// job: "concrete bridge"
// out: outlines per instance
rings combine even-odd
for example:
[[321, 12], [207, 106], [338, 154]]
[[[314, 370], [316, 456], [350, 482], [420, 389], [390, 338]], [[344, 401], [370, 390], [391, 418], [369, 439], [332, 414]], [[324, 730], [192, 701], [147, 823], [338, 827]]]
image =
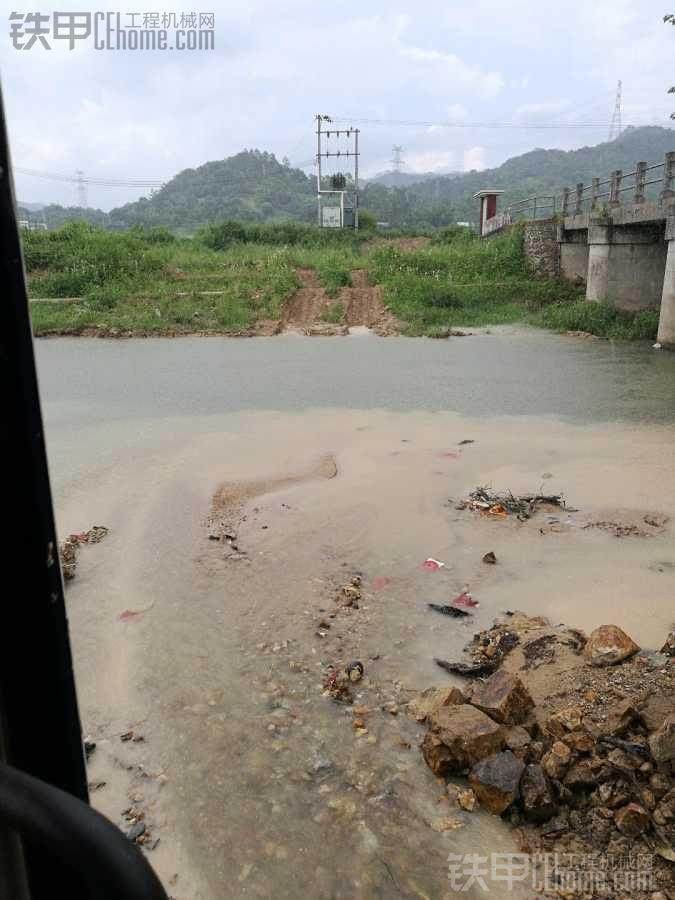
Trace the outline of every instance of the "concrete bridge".
[[501, 191], [486, 190], [474, 195], [481, 200], [480, 232], [482, 237], [488, 238], [521, 219], [525, 221], [525, 250], [535, 272], [567, 279], [586, 286], [586, 299], [590, 302], [604, 301], [626, 310], [660, 309], [657, 341], [664, 347], [675, 349], [675, 150], [658, 163], [638, 162], [632, 172], [613, 171], [607, 179], [593, 178], [590, 184], [579, 183], [573, 190], [565, 188], [561, 195], [529, 198], [512, 205], [501, 213], [497, 212], [497, 197]]

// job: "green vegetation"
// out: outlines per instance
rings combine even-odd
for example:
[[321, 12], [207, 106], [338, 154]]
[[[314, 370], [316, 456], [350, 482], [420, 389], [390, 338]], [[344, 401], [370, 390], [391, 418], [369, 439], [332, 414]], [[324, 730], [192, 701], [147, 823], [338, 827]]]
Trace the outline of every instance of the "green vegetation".
[[571, 303], [555, 303], [543, 309], [539, 316], [532, 317], [533, 324], [540, 324], [558, 331], [583, 331], [604, 337], [634, 340], [641, 339], [655, 339], [658, 330], [659, 310], [645, 310], [633, 313], [617, 309], [602, 303], [588, 303], [584, 299]]
[[515, 229], [486, 241], [480, 241], [465, 229], [453, 229], [439, 236], [439, 240], [422, 249], [410, 251], [399, 250], [394, 246], [383, 246], [374, 251], [370, 260], [369, 277], [372, 282], [383, 284], [385, 302], [399, 319], [407, 323], [406, 332], [411, 335], [440, 334], [454, 327], [486, 325], [529, 320], [531, 313], [557, 301], [573, 302], [580, 294], [577, 290], [563, 283], [534, 278], [527, 272], [522, 247], [522, 231]]
[[[403, 249], [397, 241], [381, 239], [366, 245], [352, 234], [295, 223], [273, 224], [227, 222], [200, 230], [198, 237], [178, 239], [163, 227], [137, 228], [117, 233], [77, 222], [56, 230], [27, 232], [22, 236], [31, 298], [75, 298], [71, 303], [32, 303], [32, 317], [36, 333], [80, 333], [90, 330], [141, 333], [239, 332], [252, 330], [260, 320], [280, 320], [282, 301], [300, 284], [296, 269], [313, 269], [329, 297], [336, 298], [341, 288], [351, 284], [351, 272], [365, 268], [370, 282], [382, 285], [384, 301], [402, 323], [405, 334], [442, 336], [454, 328], [525, 321], [558, 330], [581, 330], [608, 337], [652, 338], [656, 335], [658, 314], [652, 311], [630, 314], [605, 305], [584, 303], [579, 290], [565, 283], [532, 277], [527, 271], [522, 248], [522, 231], [516, 228], [483, 242], [466, 229], [453, 226], [440, 230], [422, 247]], [[344, 307], [337, 299], [322, 311], [323, 321], [339, 324], [344, 318]]]
[[321, 316], [322, 321], [333, 324], [340, 324], [343, 320], [345, 311], [342, 302], [336, 301], [322, 311]]
[[28, 232], [23, 236], [30, 297], [78, 297], [81, 301], [73, 303], [34, 303], [30, 309], [36, 334], [55, 331], [76, 333], [90, 329], [115, 329], [140, 333], [212, 331], [242, 331], [251, 328], [258, 320], [279, 318], [282, 299], [297, 286], [297, 278], [283, 252], [273, 247], [237, 247], [225, 255], [192, 240], [177, 240], [161, 231], [137, 229], [117, 235], [79, 222], [51, 232]]
[[[599, 175], [607, 178], [612, 170], [632, 171], [637, 160], [661, 161], [666, 151], [675, 149], [674, 129], [651, 126], [626, 129], [616, 140], [570, 151], [537, 149], [510, 159], [493, 169], [427, 177], [413, 183], [406, 176], [366, 182], [361, 194], [360, 224], [365, 232], [373, 229], [376, 221], [387, 221], [392, 228], [434, 228], [461, 221], [476, 221], [478, 208], [473, 194], [488, 185], [505, 191], [501, 205], [530, 196], [561, 193], [562, 189]], [[154, 194], [106, 213], [91, 209], [81, 210], [50, 206], [33, 214], [23, 209], [21, 217], [44, 221], [52, 228], [75, 217], [116, 230], [137, 226], [163, 225], [183, 234], [192, 234], [200, 226], [230, 218], [240, 223], [274, 222], [294, 220], [311, 224], [316, 220], [315, 179], [266, 152], [250, 149], [223, 160], [209, 162], [197, 168], [184, 170]]]

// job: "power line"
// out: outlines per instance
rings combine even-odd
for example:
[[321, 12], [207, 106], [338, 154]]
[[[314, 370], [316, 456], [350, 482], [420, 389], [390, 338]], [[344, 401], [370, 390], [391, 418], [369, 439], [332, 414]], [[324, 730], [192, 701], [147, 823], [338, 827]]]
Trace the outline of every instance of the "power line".
[[105, 187], [161, 188], [168, 179], [163, 180], [149, 179], [125, 179], [103, 178], [85, 178], [79, 170], [73, 175], [62, 173], [54, 173], [15, 166], [14, 171], [19, 174], [79, 185], [88, 185]]
[[604, 129], [608, 127], [607, 121], [597, 122], [569, 122], [547, 123], [491, 122], [459, 122], [420, 120], [403, 120], [348, 117], [334, 117], [333, 122], [351, 122], [359, 124], [404, 126], [421, 127], [437, 127], [467, 129], [475, 129], [479, 128], [494, 129], [552, 130], [557, 129]]

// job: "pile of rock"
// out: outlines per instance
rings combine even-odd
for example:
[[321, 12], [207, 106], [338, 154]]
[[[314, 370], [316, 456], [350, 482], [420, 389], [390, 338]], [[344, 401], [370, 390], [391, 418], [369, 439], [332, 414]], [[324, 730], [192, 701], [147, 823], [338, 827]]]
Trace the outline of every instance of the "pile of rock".
[[[437, 777], [467, 775], [470, 789], [482, 808], [496, 815], [506, 815], [529, 838], [523, 842], [533, 849], [533, 837], [578, 850], [593, 847], [619, 856], [642, 844], [672, 862], [675, 827], [675, 795], [673, 773], [675, 758], [675, 717], [672, 692], [653, 695], [638, 703], [627, 697], [608, 707], [603, 705], [602, 682], [616, 683], [616, 666], [634, 656], [641, 649], [620, 629], [613, 625], [597, 628], [587, 640], [579, 631], [566, 631], [567, 646], [577, 640], [578, 672], [586, 672], [598, 689], [585, 691], [589, 702], [571, 703], [563, 693], [557, 699], [563, 703], [552, 710], [549, 702], [535, 703], [537, 668], [531, 661], [553, 662], [556, 634], [550, 629], [528, 634], [520, 647], [520, 669], [512, 672], [503, 667], [486, 679], [475, 679], [466, 691], [453, 687], [426, 690], [409, 704], [409, 713], [429, 726], [421, 745], [425, 760]], [[668, 641], [663, 649], [662, 679], [669, 679], [672, 675]], [[456, 796], [459, 807], [473, 809], [473, 799], [462, 789]], [[482, 646], [480, 636], [471, 647]]]

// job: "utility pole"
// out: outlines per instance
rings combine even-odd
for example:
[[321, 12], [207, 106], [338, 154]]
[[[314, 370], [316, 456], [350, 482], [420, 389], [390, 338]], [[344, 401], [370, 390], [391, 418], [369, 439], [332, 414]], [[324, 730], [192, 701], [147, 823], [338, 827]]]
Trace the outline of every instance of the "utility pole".
[[617, 88], [614, 109], [609, 131], [608, 141], [612, 141], [620, 135], [622, 131], [622, 82], [620, 79], [617, 84]]
[[392, 149], [393, 155], [394, 153], [394, 158], [390, 161], [394, 167], [394, 171], [396, 174], [400, 174], [401, 169], [404, 164], [402, 157], [402, 155], [404, 148], [399, 145], [394, 145]]
[[77, 200], [77, 205], [81, 208], [88, 208], [87, 193], [87, 188], [84, 179], [84, 172], [81, 170], [76, 170]]
[[[359, 138], [359, 129], [350, 128], [344, 129], [322, 128], [324, 123], [330, 126], [332, 119], [326, 115], [316, 115], [317, 127], [316, 131], [317, 139], [316, 163], [317, 183], [317, 219], [319, 227], [345, 227], [345, 210], [351, 211], [354, 230], [358, 230], [358, 204], [359, 184], [358, 180]], [[344, 190], [347, 184], [344, 174], [339, 172], [332, 176], [332, 188], [326, 189], [322, 188], [322, 159], [331, 157], [353, 159], [353, 187], [352, 191]], [[338, 195], [339, 206], [322, 204], [322, 198], [327, 195]], [[331, 138], [337, 140], [337, 150], [329, 150]], [[347, 149], [340, 150], [340, 137], [346, 139]], [[345, 204], [346, 194], [352, 194], [351, 201], [351, 206]], [[327, 150], [323, 149], [324, 139]]]

